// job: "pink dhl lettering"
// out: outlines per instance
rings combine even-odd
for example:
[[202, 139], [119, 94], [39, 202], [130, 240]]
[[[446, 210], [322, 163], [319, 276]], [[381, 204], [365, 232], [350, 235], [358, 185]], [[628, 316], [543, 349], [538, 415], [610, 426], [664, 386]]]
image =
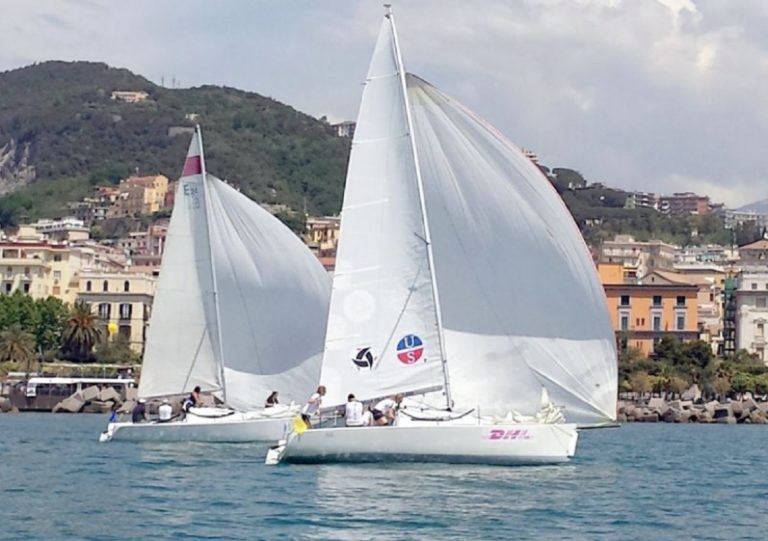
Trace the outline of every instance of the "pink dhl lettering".
[[492, 429], [488, 434], [488, 439], [495, 440], [523, 440], [532, 439], [527, 429], [515, 429], [511, 430], [497, 429]]

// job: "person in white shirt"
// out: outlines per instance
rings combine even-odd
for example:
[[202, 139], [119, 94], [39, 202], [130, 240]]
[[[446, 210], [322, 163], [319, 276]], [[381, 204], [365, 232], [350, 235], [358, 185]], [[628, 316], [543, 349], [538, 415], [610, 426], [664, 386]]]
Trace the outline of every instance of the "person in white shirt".
[[301, 416], [308, 429], [311, 428], [311, 416], [318, 414], [322, 402], [322, 398], [326, 393], [326, 387], [322, 385], [317, 388], [317, 390], [309, 399], [302, 409]]
[[356, 427], [367, 426], [366, 419], [364, 415], [364, 409], [363, 404], [356, 399], [354, 394], [348, 394], [348, 401], [345, 406], [345, 425], [348, 427]]
[[388, 425], [393, 423], [397, 415], [397, 411], [403, 398], [402, 394], [398, 394], [393, 397], [381, 400], [375, 405], [371, 412], [375, 424], [383, 426]]
[[173, 413], [173, 408], [169, 403], [168, 399], [163, 399], [163, 403], [158, 407], [158, 422], [166, 422], [171, 420]]

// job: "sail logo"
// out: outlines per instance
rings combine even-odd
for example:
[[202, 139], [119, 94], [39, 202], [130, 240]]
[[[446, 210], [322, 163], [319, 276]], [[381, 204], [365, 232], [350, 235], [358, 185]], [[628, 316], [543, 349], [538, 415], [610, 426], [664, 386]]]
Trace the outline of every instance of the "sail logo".
[[511, 430], [497, 429], [491, 429], [487, 436], [487, 439], [494, 440], [528, 440], [532, 438], [527, 429], [515, 429]]
[[423, 342], [417, 335], [410, 334], [403, 337], [397, 344], [397, 356], [400, 362], [407, 365], [413, 364], [420, 360], [424, 351]]
[[359, 368], [373, 369], [375, 359], [370, 347], [364, 347], [358, 349], [354, 352], [352, 356], [352, 362]]

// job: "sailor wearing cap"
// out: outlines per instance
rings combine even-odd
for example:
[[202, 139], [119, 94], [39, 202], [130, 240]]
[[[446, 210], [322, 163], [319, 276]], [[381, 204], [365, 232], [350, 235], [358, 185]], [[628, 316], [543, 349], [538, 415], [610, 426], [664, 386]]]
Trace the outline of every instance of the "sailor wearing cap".
[[137, 403], [134, 407], [132, 411], [132, 423], [138, 423], [142, 422], [146, 420], [146, 399], [139, 399]]

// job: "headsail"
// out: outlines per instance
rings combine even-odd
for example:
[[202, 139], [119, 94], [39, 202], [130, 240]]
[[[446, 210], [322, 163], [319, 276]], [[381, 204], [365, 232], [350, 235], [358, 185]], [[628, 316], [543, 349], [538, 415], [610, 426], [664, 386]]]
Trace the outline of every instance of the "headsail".
[[199, 385], [204, 391], [214, 391], [222, 388], [214, 288], [206, 207], [205, 170], [200, 132], [198, 128], [192, 139], [177, 191], [167, 236], [167, 241], [149, 325], [139, 390], [140, 398], [185, 393]]
[[219, 319], [222, 341], [222, 352], [228, 404], [240, 409], [253, 409], [261, 406], [271, 391], [278, 390], [283, 402], [304, 401], [317, 385], [326, 326], [330, 291], [330, 278], [318, 260], [295, 234], [277, 219], [253, 201], [213, 175], [208, 174], [209, 220], [219, 307]]
[[395, 51], [394, 36], [389, 21], [385, 19], [371, 62], [363, 94], [349, 163], [342, 214], [341, 235], [337, 255], [321, 381], [329, 389], [324, 405], [342, 404], [351, 391], [360, 399], [374, 398], [397, 392], [413, 392], [442, 388], [444, 382], [436, 307], [433, 295], [428, 253], [414, 160], [407, 125], [404, 96]]
[[492, 127], [424, 81], [409, 74], [408, 89], [431, 230], [437, 282], [439, 288], [449, 370], [456, 406], [475, 407], [488, 414], [505, 414], [511, 409], [532, 414], [538, 407], [542, 384], [547, 387], [555, 403], [565, 406], [568, 421], [587, 422], [615, 418], [617, 383], [615, 343], [603, 292], [582, 237], [561, 199], [534, 164]]

